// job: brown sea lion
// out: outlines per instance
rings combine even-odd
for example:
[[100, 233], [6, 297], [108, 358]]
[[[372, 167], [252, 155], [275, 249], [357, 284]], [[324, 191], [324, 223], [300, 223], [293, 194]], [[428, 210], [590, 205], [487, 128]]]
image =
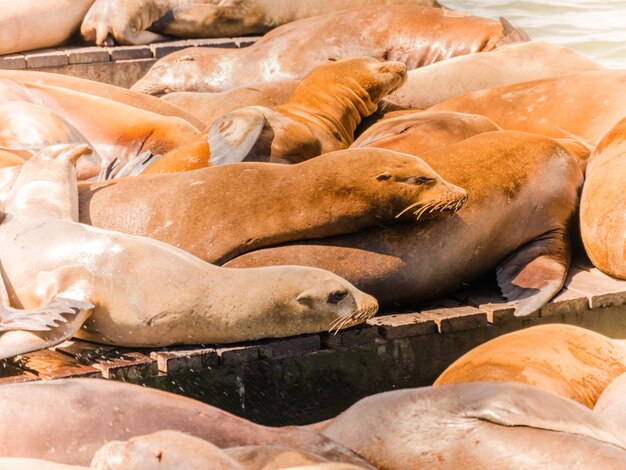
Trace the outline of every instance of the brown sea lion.
[[595, 404], [594, 411], [597, 415], [606, 420], [613, 423], [623, 430], [626, 430], [626, 374], [622, 374], [611, 383], [602, 393]]
[[[167, 101], [191, 113], [203, 122], [206, 126], [210, 126], [220, 117], [238, 109], [249, 106], [260, 106], [271, 107], [286, 104], [296, 87], [300, 84], [300, 80], [284, 80], [284, 81], [253, 84], [218, 93], [179, 92], [163, 95], [160, 101]], [[151, 95], [139, 94], [147, 97]]]
[[[53, 346], [74, 335], [97, 342], [133, 346], [152, 346], [173, 344], [223, 343], [341, 328], [362, 322], [377, 312], [377, 302], [334, 274], [310, 268], [287, 267], [259, 270], [230, 270], [216, 267], [172, 246], [155, 240], [99, 229], [78, 223], [78, 195], [72, 162], [90, 150], [87, 146], [50, 146], [24, 163], [4, 207], [6, 216], [0, 226], [0, 254], [4, 291], [0, 291], [0, 357], [4, 358]], [[38, 256], [31, 256], [34, 248]]]
[[297, 163], [325, 153], [346, 148], [354, 141], [354, 133], [361, 120], [375, 112], [379, 101], [402, 84], [406, 77], [406, 67], [401, 62], [383, 62], [367, 57], [360, 57], [323, 64], [307, 75], [294, 91], [288, 103], [271, 108], [255, 106], [243, 108], [225, 115], [216, 121], [208, 130], [185, 145], [181, 145], [149, 166], [143, 173], [167, 173], [190, 170], [210, 165], [219, 165], [241, 161], [268, 161], [276, 163]]
[[381, 120], [370, 127], [357, 138], [350, 148], [385, 148], [400, 152], [416, 155], [460, 141], [481, 133], [495, 131], [500, 129], [497, 125], [484, 116], [450, 112], [421, 112], [400, 115], [400, 116]]
[[619, 469], [626, 465], [626, 433], [577, 403], [526, 384], [477, 382], [385, 392], [363, 399], [338, 416], [317, 426], [323, 434], [353, 450], [378, 468], [392, 470], [459, 468], [494, 470], [527, 468], [578, 469], [606, 468]]
[[67, 41], [77, 31], [84, 17], [94, 0], [0, 0], [0, 10], [2, 14], [0, 33], [0, 55], [29, 50], [52, 47]]
[[85, 38], [100, 45], [127, 44], [147, 44], [164, 37], [156, 33], [185, 38], [228, 37], [264, 33], [277, 26], [301, 19], [358, 6], [404, 4], [434, 7], [438, 5], [436, 0], [318, 0], [302, 2], [298, 0], [232, 0], [227, 2], [216, 0], [97, 0], [89, 11], [82, 24], [81, 31]]
[[470, 199], [454, 217], [420, 224], [406, 224], [366, 230], [355, 234], [258, 250], [238, 257], [225, 265], [233, 267], [257, 266], [290, 263], [311, 266], [322, 266], [347, 278], [367, 292], [374, 293], [384, 305], [410, 304], [443, 296], [470, 283], [497, 266], [497, 277], [504, 296], [516, 305], [516, 315], [526, 315], [540, 308], [561, 289], [569, 266], [570, 253], [568, 226], [576, 210], [583, 175], [573, 158], [555, 141], [538, 135], [507, 131], [496, 131], [477, 135], [443, 148], [420, 154], [423, 159], [448, 181], [465, 189]]
[[304, 451], [299, 449], [295, 449], [282, 446], [243, 446], [224, 449], [225, 453], [239, 462], [246, 468], [251, 468], [263, 470], [278, 469], [303, 466], [304, 465], [328, 462], [328, 460], [319, 455]]
[[[37, 138], [51, 144], [60, 143], [87, 142], [93, 146], [101, 160], [101, 168], [116, 158], [119, 162], [125, 162], [147, 151], [157, 154], [164, 153], [193, 138], [199, 132], [196, 128], [180, 118], [164, 116], [100, 97], [63, 88], [31, 83], [20, 83], [7, 79], [0, 79], [0, 104], [22, 101], [47, 109], [58, 118], [50, 120], [46, 128], [46, 122], [32, 106], [21, 111], [26, 124], [12, 123], [11, 140], [16, 147], [21, 140], [23, 146], [32, 145], [32, 132], [28, 127], [29, 113], [35, 113], [37, 117], [37, 134], [44, 136]], [[11, 120], [11, 114], [5, 118]], [[41, 150], [41, 145], [34, 150]], [[95, 174], [99, 173], [96, 167]], [[65, 135], [70, 136], [65, 140]]]
[[464, 191], [443, 181], [422, 161], [415, 157], [379, 149], [355, 149], [330, 153], [296, 165], [245, 163], [215, 167], [185, 173], [131, 177], [82, 187], [79, 198], [81, 222], [105, 229], [154, 238], [176, 246], [212, 263], [222, 263], [245, 252], [287, 241], [331, 236], [395, 222], [416, 220], [415, 212], [447, 200], [435, 211], [425, 214], [423, 218], [448, 216], [465, 202], [466, 195]]
[[623, 188], [626, 177], [626, 119], [622, 119], [605, 135], [597, 146], [588, 164], [585, 183], [581, 197], [580, 214], [580, 230], [585, 250], [594, 266], [609, 275], [626, 280], [626, 246], [625, 242], [626, 228], [626, 193]]
[[0, 78], [13, 80], [17, 82], [26, 84], [45, 85], [73, 90], [79, 92], [97, 96], [122, 103], [130, 106], [166, 116], [177, 117], [185, 120], [199, 130], [205, 129], [204, 123], [193, 115], [176, 105], [146, 94], [131, 91], [127, 89], [109, 84], [56, 73], [51, 73], [29, 70], [12, 70], [0, 69]]
[[469, 351], [446, 369], [435, 382], [435, 385], [452, 383], [497, 381], [502, 382], [519, 382], [529, 384], [576, 401], [592, 409], [603, 390], [616, 378], [626, 371], [626, 349], [609, 338], [589, 330], [570, 325], [551, 324], [537, 326], [513, 332], [491, 340]]
[[290, 23], [273, 30], [253, 45], [242, 49], [198, 48], [185, 49], [160, 59], [131, 89], [151, 94], [161, 94], [179, 91], [197, 91], [218, 92], [253, 83], [302, 78], [316, 67], [332, 59], [336, 60], [351, 57], [368, 56], [383, 60], [401, 61], [412, 69], [463, 54], [492, 50], [500, 43], [526, 41], [527, 36], [505, 23], [440, 9], [406, 5], [355, 8]]
[[[3, 423], [20, 422], [20, 434], [9, 426], [0, 426], [0, 452], [3, 456], [34, 458], [75, 465], [88, 465], [95, 451], [111, 440], [123, 440], [168, 429], [187, 433], [210, 442], [221, 448], [258, 445], [279, 445], [307, 451], [321, 456], [329, 461], [352, 463], [371, 469], [367, 462], [349, 450], [314, 431], [295, 427], [272, 428], [259, 425], [195, 400], [171, 393], [115, 381], [92, 379], [62, 379], [53, 381], [3, 385], [0, 394], [0, 416]], [[29, 420], [23, 420], [24, 409], [29, 409]], [[63, 432], [59, 432], [60, 422], [63, 426]]]
[[405, 84], [388, 98], [399, 105], [417, 109], [425, 109], [454, 97], [478, 90], [496, 87], [515, 83], [600, 69], [605, 69], [601, 65], [566, 47], [541, 42], [524, 42], [526, 43], [508, 45], [497, 49], [487, 54], [472, 54], [453, 58], [411, 71]]
[[484, 115], [503, 128], [533, 132], [555, 137], [562, 137], [566, 134], [572, 134], [586, 140], [593, 146], [620, 120], [626, 115], [626, 71], [607, 69], [549, 78], [520, 83], [469, 93], [443, 102], [429, 109], [435, 111], [452, 111]]

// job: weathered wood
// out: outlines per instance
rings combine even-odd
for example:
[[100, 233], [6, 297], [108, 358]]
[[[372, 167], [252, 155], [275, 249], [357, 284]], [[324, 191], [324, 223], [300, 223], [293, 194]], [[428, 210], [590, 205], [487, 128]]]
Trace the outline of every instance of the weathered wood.
[[216, 349], [218, 356], [222, 365], [238, 364], [258, 360], [260, 347], [257, 345], [251, 345], [245, 346], [235, 346]]
[[312, 334], [308, 335], [303, 335], [295, 337], [273, 340], [259, 346], [259, 357], [262, 359], [273, 359], [299, 356], [319, 350], [321, 347], [321, 340], [320, 335]]
[[159, 371], [165, 373], [176, 373], [184, 371], [198, 370], [217, 366], [219, 361], [217, 351], [214, 349], [206, 348], [208, 349], [190, 349], [171, 351], [162, 351], [152, 352], [149, 356], [157, 361], [157, 366]]
[[347, 348], [360, 346], [368, 344], [374, 344], [375, 339], [378, 337], [378, 328], [376, 327], [366, 325], [364, 326], [361, 325], [339, 331], [338, 333], [322, 333], [321, 336], [322, 346], [333, 349], [342, 348]]
[[567, 289], [579, 292], [589, 299], [589, 306], [593, 309], [597, 308], [624, 305], [626, 302], [626, 281], [619, 280], [606, 275], [595, 268], [589, 267], [580, 268], [576, 267], [571, 269], [566, 282]]
[[39, 378], [46, 379], [77, 377], [100, 377], [101, 373], [98, 369], [80, 362], [66, 355], [50, 350], [44, 350], [17, 356], [12, 361], [16, 366], [36, 374]]
[[438, 325], [440, 333], [446, 333], [456, 331], [462, 331], [488, 326], [487, 313], [474, 307], [468, 306], [462, 306], [464, 307], [436, 308], [422, 310], [418, 315], [425, 320], [432, 320]]
[[135, 381], [158, 374], [158, 369], [156, 360], [137, 352], [125, 353], [122, 357], [116, 359], [100, 360], [93, 366], [101, 371], [104, 378], [125, 381]]
[[435, 321], [423, 318], [421, 315], [413, 313], [399, 313], [397, 314], [377, 316], [367, 321], [367, 325], [377, 327], [381, 336], [387, 339], [395, 339], [434, 333], [438, 333], [438, 327]]

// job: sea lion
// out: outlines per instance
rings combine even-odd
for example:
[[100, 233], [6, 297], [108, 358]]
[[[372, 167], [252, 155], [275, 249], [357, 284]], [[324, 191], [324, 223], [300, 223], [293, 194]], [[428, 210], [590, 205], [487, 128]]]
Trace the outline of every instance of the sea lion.
[[[312, 430], [295, 427], [272, 428], [259, 425], [198, 401], [178, 395], [140, 386], [114, 381], [94, 379], [62, 379], [46, 382], [37, 382], [3, 385], [0, 394], [0, 417], [3, 423], [21, 422], [19, 434], [9, 426], [0, 426], [0, 453], [5, 456], [43, 459], [65, 464], [88, 465], [94, 454], [100, 447], [112, 440], [127, 440], [133, 437], [168, 429], [187, 433], [210, 442], [221, 448], [258, 445], [277, 445], [300, 449], [319, 455], [330, 461], [352, 463], [371, 469], [367, 462], [349, 450]], [[23, 420], [24, 409], [29, 409], [29, 420]], [[63, 432], [59, 432], [59, 424], [63, 423]]]
[[90, 467], [67, 465], [52, 462], [38, 459], [12, 458], [0, 457], [0, 470], [90, 470]]
[[465, 191], [442, 180], [421, 159], [381, 149], [357, 149], [333, 152], [296, 165], [249, 163], [219, 166], [185, 173], [131, 177], [81, 187], [79, 199], [80, 222], [111, 230], [154, 238], [181, 248], [209, 262], [220, 264], [242, 253], [283, 242], [308, 238], [319, 238], [362, 230], [369, 227], [401, 221], [416, 221], [415, 212], [444, 201], [436, 210], [423, 215], [424, 219], [449, 216], [467, 200]]
[[526, 315], [540, 308], [561, 289], [566, 276], [570, 257], [568, 226], [575, 213], [583, 177], [575, 160], [555, 141], [538, 135], [508, 131], [496, 131], [477, 135], [443, 148], [420, 154], [423, 159], [448, 181], [465, 189], [470, 199], [454, 217], [417, 224], [405, 224], [382, 228], [374, 228], [354, 234], [258, 250], [238, 257], [225, 265], [232, 267], [260, 266], [285, 263], [324, 267], [345, 277], [367, 292], [374, 293], [383, 305], [407, 304], [434, 299], [451, 293], [497, 267], [497, 277], [504, 296], [516, 305], [516, 315]]
[[0, 39], [0, 55], [8, 54], [16, 52], [57, 46], [66, 41], [77, 31], [85, 15], [95, 0], [21, 0], [17, 2], [13, 0], [0, 0], [0, 7], [2, 17]]
[[258, 106], [242, 108], [225, 115], [216, 121], [208, 130], [185, 145], [180, 146], [147, 167], [144, 173], [168, 173], [178, 171], [186, 171], [209, 165], [219, 165], [241, 161], [268, 161], [276, 163], [297, 163], [325, 153], [347, 148], [354, 141], [354, 133], [361, 120], [375, 112], [379, 101], [403, 83], [406, 77], [406, 66], [399, 62], [382, 62], [367, 56], [323, 64], [307, 75], [294, 91], [288, 103], [271, 108]]
[[[175, 247], [155, 240], [99, 229], [78, 223], [78, 202], [76, 180], [72, 162], [90, 150], [87, 146], [55, 146], [45, 149], [24, 163], [5, 204], [6, 217], [0, 226], [0, 255], [6, 292], [1, 296], [0, 357], [4, 358], [52, 346], [74, 335], [97, 342], [133, 346], [155, 346], [173, 344], [225, 343], [340, 328], [362, 322], [377, 312], [377, 302], [334, 274], [310, 268], [287, 267], [259, 270], [228, 270], [211, 265]], [[31, 256], [31, 247], [37, 247], [37, 256]], [[24, 307], [25, 311], [16, 310], [9, 305]]]
[[447, 100], [428, 109], [435, 111], [453, 111], [484, 115], [503, 128], [538, 133], [555, 137], [563, 137], [567, 134], [572, 134], [585, 140], [593, 146], [619, 121], [626, 115], [626, 71], [606, 69], [536, 80], [473, 92]]
[[436, 0], [319, 0], [303, 2], [296, 0], [236, 0], [226, 2], [215, 0], [97, 0], [88, 12], [81, 27], [81, 32], [86, 39], [99, 45], [128, 44], [146, 44], [164, 38], [162, 34], [170, 36], [186, 38], [227, 37], [264, 33], [277, 26], [297, 20], [357, 6], [404, 4], [434, 7], [438, 6]]
[[[300, 84], [300, 80], [284, 80], [277, 82], [261, 83], [253, 84], [218, 93], [179, 92], [163, 95], [160, 100], [171, 103], [191, 113], [203, 122], [206, 126], [210, 126], [220, 117], [238, 109], [249, 106], [260, 106], [271, 107], [286, 104], [296, 87]], [[150, 97], [156, 99], [150, 95], [136, 93], [142, 96]]]
[[127, 441], [110, 441], [97, 451], [91, 462], [91, 469], [96, 470], [174, 470], [178, 469], [193, 470], [204, 470], [208, 468], [212, 470], [245, 470], [250, 467], [244, 467], [218, 447], [203, 439], [177, 431], [163, 430], [151, 434], [133, 437]]
[[626, 197], [623, 184], [626, 177], [626, 119], [622, 119], [601, 139], [590, 159], [587, 169], [586, 178], [581, 198], [580, 213], [580, 229], [585, 251], [595, 267], [614, 277], [626, 279], [626, 248], [623, 235], [626, 234]]
[[626, 430], [626, 374], [622, 374], [607, 386], [598, 399], [594, 408], [594, 413], [606, 420], [613, 423], [623, 430]]
[[477, 382], [385, 392], [362, 399], [337, 417], [317, 426], [321, 433], [353, 450], [378, 468], [405, 470], [427, 468], [469, 468], [473, 469], [532, 468], [568, 469], [575, 468], [623, 468], [626, 464], [626, 434], [613, 425], [577, 403], [526, 384]]
[[224, 449], [225, 453], [239, 462], [246, 468], [251, 468], [265, 470], [294, 467], [298, 467], [311, 464], [316, 464], [328, 462], [328, 460], [319, 455], [298, 449], [289, 448], [284, 446], [243, 446]]
[[0, 69], [0, 78], [7, 79], [26, 84], [45, 85], [68, 89], [101, 97], [165, 116], [176, 117], [183, 119], [200, 131], [206, 127], [203, 122], [190, 113], [176, 105], [149, 95], [131, 91], [127, 89], [109, 84], [56, 73], [51, 73], [29, 70], [8, 70]]
[[417, 112], [381, 120], [374, 124], [362, 133], [351, 146], [351, 148], [386, 148], [396, 151], [416, 155], [460, 141], [481, 133], [495, 131], [501, 129], [494, 122], [483, 116], [449, 112]]
[[541, 42], [524, 42], [526, 43], [508, 45], [497, 49], [487, 54], [473, 54], [456, 57], [421, 68], [410, 71], [407, 81], [404, 85], [390, 96], [389, 100], [399, 105], [417, 109], [425, 109], [447, 100], [473, 91], [521, 82], [594, 70], [605, 69], [600, 64], [566, 47]]
[[401, 61], [412, 69], [455, 56], [494, 49], [499, 43], [525, 41], [528, 37], [508, 24], [440, 9], [406, 5], [392, 5], [348, 9], [287, 24], [275, 29], [253, 45], [242, 49], [204, 48], [191, 48], [173, 53], [159, 60], [131, 89], [151, 94], [162, 94], [180, 91], [196, 91], [217, 92], [260, 82], [301, 79], [319, 65], [328, 61], [360, 56], [368, 56], [383, 60]]
[[536, 326], [507, 334], [484, 343], [473, 349], [457, 360], [444, 371], [435, 382], [435, 385], [452, 383], [494, 381], [526, 383], [574, 400], [588, 407], [592, 408], [603, 391], [611, 382], [626, 371], [626, 350], [609, 338], [589, 330], [570, 325], [556, 324]]
[[[66, 143], [86, 141], [93, 146], [101, 160], [100, 170], [114, 160], [125, 162], [145, 152], [161, 154], [193, 138], [199, 132], [196, 128], [180, 118], [164, 116], [93, 95], [74, 91], [69, 89], [31, 83], [20, 83], [7, 79], [0, 79], [0, 104], [22, 101], [45, 108], [55, 114], [58, 119], [51, 119], [48, 124], [32, 106], [26, 108], [20, 113], [25, 115], [24, 120], [29, 122], [28, 114], [35, 113], [37, 117], [37, 133], [44, 135], [38, 140], [46, 140], [50, 143]], [[11, 140], [16, 147], [21, 140], [23, 146], [31, 146], [32, 132], [27, 123], [21, 126], [13, 123], [12, 128], [22, 131], [12, 133]], [[68, 134], [68, 140], [63, 141], [63, 134]], [[59, 119], [64, 120], [65, 125], [58, 123]], [[96, 175], [99, 168], [94, 168]]]

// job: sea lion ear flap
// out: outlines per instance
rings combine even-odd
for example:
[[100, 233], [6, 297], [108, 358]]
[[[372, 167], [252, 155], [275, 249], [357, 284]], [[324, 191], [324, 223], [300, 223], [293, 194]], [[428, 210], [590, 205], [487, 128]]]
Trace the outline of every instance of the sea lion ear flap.
[[504, 35], [503, 39], [497, 42], [498, 47], [516, 43], [532, 41], [527, 33], [523, 30], [512, 25], [509, 20], [501, 16], [499, 19], [502, 25]]
[[546, 235], [523, 246], [516, 251], [497, 268], [496, 272], [498, 284], [504, 297], [515, 306], [515, 316], [526, 316], [536, 311], [542, 307], [555, 295], [560, 291], [564, 283], [570, 263], [570, 247], [563, 233]]
[[214, 165], [219, 165], [244, 161], [254, 149], [260, 137], [266, 122], [265, 115], [261, 109], [253, 107], [239, 109], [224, 116], [217, 120], [208, 131], [207, 139], [211, 155], [210, 162]]

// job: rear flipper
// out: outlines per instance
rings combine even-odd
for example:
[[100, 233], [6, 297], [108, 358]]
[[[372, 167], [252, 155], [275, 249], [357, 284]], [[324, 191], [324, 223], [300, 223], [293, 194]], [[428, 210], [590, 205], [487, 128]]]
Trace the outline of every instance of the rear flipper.
[[498, 283], [504, 297], [515, 306], [515, 316], [526, 316], [538, 310], [560, 291], [563, 286], [570, 265], [571, 251], [566, 235], [560, 231], [554, 231], [546, 234], [528, 243], [517, 250], [507, 259], [499, 265], [496, 271]]
[[162, 157], [162, 155], [154, 155], [151, 151], [147, 150], [132, 158], [126, 163], [122, 165], [117, 159], [112, 160], [98, 175], [89, 181], [100, 182], [113, 179], [117, 179], [128, 176], [135, 176], [140, 175], [143, 171]]
[[53, 330], [44, 332], [18, 331], [10, 331], [0, 334], [0, 359], [4, 359], [19, 355], [52, 347], [61, 343], [72, 337], [81, 327], [91, 314], [92, 309], [82, 309], [73, 317]]
[[20, 330], [33, 331], [49, 331], [68, 321], [65, 315], [75, 315], [82, 310], [88, 310], [94, 307], [92, 304], [76, 300], [60, 297], [55, 297], [52, 301], [43, 305], [39, 308], [28, 310], [15, 309], [9, 306], [0, 306], [0, 332]]
[[499, 19], [503, 28], [504, 37], [497, 44], [498, 47], [507, 45], [508, 44], [512, 44], [531, 41], [531, 39], [527, 33], [523, 30], [519, 28], [514, 26], [504, 17], [500, 17]]

